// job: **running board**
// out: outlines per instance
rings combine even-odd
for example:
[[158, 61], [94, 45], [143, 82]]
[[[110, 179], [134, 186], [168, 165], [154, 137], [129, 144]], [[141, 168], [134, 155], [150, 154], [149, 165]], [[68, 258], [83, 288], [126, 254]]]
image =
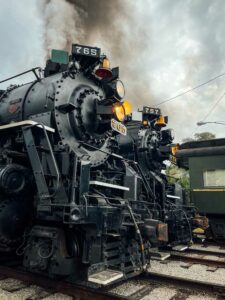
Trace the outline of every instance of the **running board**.
[[88, 277], [88, 281], [94, 283], [102, 285], [105, 285], [103, 286], [110, 284], [123, 277], [124, 276], [122, 272], [109, 269], [105, 269], [107, 270], [100, 271], [93, 274], [89, 276]]
[[36, 126], [42, 128], [44, 127], [46, 130], [54, 133], [55, 131], [55, 129], [48, 126], [47, 126], [40, 124], [37, 122], [30, 120], [26, 120], [22, 121], [9, 123], [5, 125], [0, 126], [0, 130], [10, 129], [16, 127], [21, 127], [29, 125], [30, 126]]
[[95, 185], [107, 187], [111, 188], [118, 189], [126, 191], [129, 191], [129, 189], [130, 188], [119, 185], [112, 184], [104, 182], [98, 181], [90, 181], [89, 185], [90, 184], [91, 185]]

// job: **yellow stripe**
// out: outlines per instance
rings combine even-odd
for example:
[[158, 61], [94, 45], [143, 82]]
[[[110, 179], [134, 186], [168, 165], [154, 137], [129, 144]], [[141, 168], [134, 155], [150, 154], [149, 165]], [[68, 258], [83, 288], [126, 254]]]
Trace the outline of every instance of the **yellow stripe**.
[[196, 192], [225, 192], [225, 189], [194, 189], [191, 191]]

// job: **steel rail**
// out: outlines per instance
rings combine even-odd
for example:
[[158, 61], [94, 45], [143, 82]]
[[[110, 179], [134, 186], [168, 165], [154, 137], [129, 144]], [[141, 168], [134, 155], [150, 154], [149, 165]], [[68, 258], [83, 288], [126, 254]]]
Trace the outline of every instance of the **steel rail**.
[[[204, 256], [208, 255], [206, 254], [202, 254], [198, 256], [191, 256], [187, 255], [184, 253], [175, 253], [171, 252], [171, 254], [169, 258], [169, 260], [179, 260], [190, 263], [195, 264], [205, 265], [209, 266], [213, 266], [219, 268], [225, 268], [225, 260], [218, 260], [211, 258], [205, 258]], [[218, 253], [217, 256], [219, 256]]]
[[55, 292], [58, 292], [72, 296], [77, 300], [120, 300], [127, 299], [127, 297], [116, 295], [106, 291], [100, 291], [100, 290], [82, 286], [73, 284], [63, 281], [51, 279], [50, 278], [35, 274], [6, 266], [0, 266], [0, 279], [8, 278], [12, 278], [23, 281], [29, 284], [34, 284], [42, 287], [47, 289], [51, 289]]
[[217, 283], [208, 282], [180, 277], [153, 272], [149, 271], [149, 272], [142, 275], [142, 278], [152, 282], [163, 283], [169, 284], [175, 286], [179, 286], [179, 290], [181, 288], [187, 288], [193, 290], [193, 289], [207, 292], [212, 293], [222, 294], [225, 295], [225, 285]]
[[206, 248], [189, 248], [184, 252], [189, 253], [194, 253], [199, 254], [197, 253], [201, 254], [200, 253], [203, 255], [212, 255], [225, 257], [225, 249], [222, 253], [222, 250], [221, 252], [219, 251], [215, 251], [211, 249], [209, 250]]
[[[56, 280], [45, 277], [41, 275], [31, 273], [14, 267], [4, 266], [0, 265], [0, 280], [3, 280], [7, 278], [12, 278], [23, 281], [28, 284], [34, 284], [46, 289], [61, 293], [66, 294], [73, 297], [77, 300], [84, 300], [88, 299], [97, 300], [110, 300], [108, 299], [116, 300], [135, 299], [150, 293], [154, 289], [155, 285], [151, 286], [147, 285], [141, 290], [136, 292], [132, 295], [126, 296], [118, 295], [110, 292], [110, 287], [105, 287], [104, 290], [96, 289], [83, 286], [79, 285], [72, 284], [64, 281]], [[148, 271], [136, 277], [136, 279], [144, 280], [147, 284], [151, 283], [156, 284], [160, 286], [165, 285], [169, 285], [179, 289], [183, 288], [194, 290], [204, 291], [204, 292], [221, 294], [225, 295], [225, 285], [216, 283], [209, 282], [205, 282], [198, 280], [190, 279]]]
[[[90, 300], [88, 299], [97, 300], [107, 300], [111, 299], [114, 300], [140, 299], [144, 296], [148, 294], [156, 287], [155, 284], [158, 286], [169, 285], [179, 289], [183, 288], [189, 290], [193, 290], [204, 291], [204, 292], [221, 294], [225, 295], [225, 285], [208, 282], [202, 282], [204, 281], [190, 279], [174, 276], [149, 271], [143, 274], [139, 275], [136, 279], [144, 280], [148, 285], [144, 286], [141, 290], [134, 293], [128, 296], [125, 296], [114, 294], [108, 288], [104, 291], [100, 290], [73, 284], [63, 281], [50, 279], [46, 277], [5, 266], [0, 266], [0, 280], [3, 280], [7, 278], [14, 278], [22, 281], [28, 284], [34, 284], [51, 291], [66, 294], [73, 297], [77, 300]], [[149, 283], [153, 283], [153, 286], [149, 285]]]

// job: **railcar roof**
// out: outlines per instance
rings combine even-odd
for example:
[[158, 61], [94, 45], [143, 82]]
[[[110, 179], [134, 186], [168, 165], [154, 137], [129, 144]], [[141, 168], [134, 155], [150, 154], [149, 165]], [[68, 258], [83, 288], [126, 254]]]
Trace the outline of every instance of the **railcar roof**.
[[188, 149], [199, 148], [212, 147], [221, 146], [225, 146], [225, 138], [218, 138], [220, 139], [215, 139], [199, 141], [194, 141], [186, 142], [180, 145], [180, 149]]

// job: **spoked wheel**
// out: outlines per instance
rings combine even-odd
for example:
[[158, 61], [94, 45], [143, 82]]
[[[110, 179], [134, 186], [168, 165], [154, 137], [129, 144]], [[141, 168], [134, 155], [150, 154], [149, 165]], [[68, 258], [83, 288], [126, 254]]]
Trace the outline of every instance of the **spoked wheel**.
[[29, 223], [30, 217], [32, 213], [31, 206], [28, 201], [22, 199], [14, 198], [12, 199], [3, 200], [0, 204], [0, 251], [10, 251], [16, 248], [18, 244], [22, 241], [26, 229]]

